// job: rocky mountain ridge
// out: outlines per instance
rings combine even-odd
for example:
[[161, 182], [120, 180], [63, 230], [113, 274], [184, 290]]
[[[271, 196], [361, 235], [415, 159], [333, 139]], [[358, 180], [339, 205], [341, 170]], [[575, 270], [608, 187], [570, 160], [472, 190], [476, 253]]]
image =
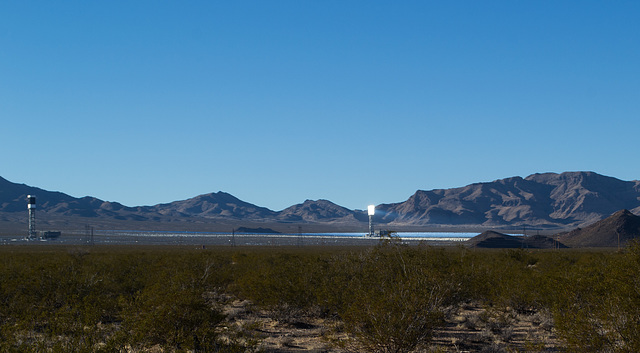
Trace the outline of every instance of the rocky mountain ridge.
[[602, 219], [621, 209], [627, 209], [636, 214], [640, 213], [640, 181], [625, 181], [591, 172], [566, 172], [560, 174], [552, 173], [534, 174], [525, 178], [517, 177], [508, 178], [485, 183], [477, 183], [459, 188], [425, 191], [419, 190], [406, 201], [399, 203], [379, 205], [381, 220], [389, 225], [406, 223], [421, 224], [484, 225], [482, 226], [521, 225], [551, 228], [561, 226], [568, 227], [588, 224]]
[[[621, 209], [627, 209], [636, 214], [640, 214], [640, 181], [625, 181], [591, 172], [567, 172], [559, 174], [553, 173], [534, 174], [525, 178], [514, 177], [449, 189], [419, 190], [405, 202], [377, 205], [375, 222], [387, 228], [441, 226], [476, 226], [480, 227], [527, 226], [542, 228], [564, 228], [582, 226], [598, 221]], [[185, 200], [151, 206], [128, 207], [116, 202], [108, 202], [91, 197], [75, 198], [60, 192], [53, 192], [21, 184], [15, 184], [0, 177], [0, 228], [4, 222], [24, 222], [19, 216], [26, 211], [25, 196], [34, 193], [38, 198], [38, 213], [53, 219], [73, 218], [76, 223], [78, 219], [137, 222], [176, 223], [176, 227], [191, 224], [221, 224], [230, 225], [250, 222], [254, 224], [305, 224], [332, 225], [336, 227], [359, 227], [369, 219], [364, 211], [348, 209], [327, 200], [308, 200], [280, 211], [275, 211], [243, 201], [224, 191], [201, 195]]]

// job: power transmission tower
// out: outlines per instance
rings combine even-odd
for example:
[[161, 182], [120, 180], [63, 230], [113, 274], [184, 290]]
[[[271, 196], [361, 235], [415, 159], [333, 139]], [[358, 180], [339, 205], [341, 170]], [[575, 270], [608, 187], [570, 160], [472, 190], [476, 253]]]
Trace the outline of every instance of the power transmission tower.
[[87, 224], [85, 227], [85, 233], [88, 245], [94, 245], [94, 227]]
[[235, 228], [232, 229], [231, 245], [232, 247], [236, 247], [235, 234]]

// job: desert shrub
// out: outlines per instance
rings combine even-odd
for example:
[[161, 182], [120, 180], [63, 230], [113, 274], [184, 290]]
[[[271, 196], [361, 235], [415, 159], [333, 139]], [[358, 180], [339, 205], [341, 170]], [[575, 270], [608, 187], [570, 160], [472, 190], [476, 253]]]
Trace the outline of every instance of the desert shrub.
[[[507, 341], [513, 334], [508, 320], [498, 320], [502, 314], [525, 315], [551, 311], [554, 316], [544, 326], [553, 327], [571, 352], [640, 352], [640, 248], [636, 243], [623, 253], [592, 251], [471, 250], [460, 247], [447, 249], [424, 246], [405, 246], [392, 240], [373, 248], [330, 250], [306, 249], [252, 250], [228, 252], [181, 250], [92, 250], [3, 251], [0, 257], [0, 352], [96, 352], [143, 351], [152, 348], [167, 351], [241, 351], [253, 348], [218, 340], [219, 324], [225, 320], [219, 308], [229, 298], [248, 299], [277, 319], [292, 323], [304, 316], [319, 315], [336, 319], [349, 338], [343, 346], [354, 351], [385, 352], [406, 352], [427, 347], [446, 313], [462, 303], [483, 304], [495, 315], [495, 328], [487, 324], [486, 331]], [[225, 332], [225, 338], [234, 337], [234, 332]]]
[[592, 254], [581, 258], [571, 270], [566, 272], [564, 278], [558, 285], [558, 300], [554, 308], [554, 317], [559, 334], [567, 343], [570, 351], [581, 352], [640, 352], [640, 260], [640, 247], [635, 242], [624, 255], [612, 255]]
[[105, 275], [111, 268], [104, 263], [97, 261], [87, 261], [83, 258], [70, 254], [64, 255], [40, 254], [36, 256], [32, 254], [20, 254], [12, 258], [13, 265], [3, 267], [11, 273], [2, 273], [2, 281], [6, 286], [3, 295], [7, 301], [0, 310], [6, 311], [10, 319], [5, 321], [3, 327], [5, 332], [4, 348], [30, 352], [35, 347], [56, 351], [83, 352], [95, 351], [94, 345], [99, 342], [103, 333], [98, 324], [114, 316], [118, 311], [112, 284]]
[[287, 322], [295, 321], [298, 317], [321, 311], [317, 298], [317, 293], [322, 285], [322, 279], [327, 269], [322, 267], [324, 262], [320, 255], [303, 253], [278, 252], [271, 254], [258, 253], [235, 256], [237, 261], [236, 278], [234, 285], [234, 290], [240, 297], [248, 299], [261, 308], [269, 310], [276, 319]]
[[538, 260], [533, 254], [521, 249], [516, 250], [509, 250], [504, 253], [497, 255], [496, 261], [490, 265], [493, 268], [490, 280], [492, 284], [492, 294], [491, 299], [493, 303], [505, 309], [512, 309], [519, 313], [526, 313], [536, 311], [544, 306], [541, 302], [542, 294], [545, 288], [544, 279], [545, 273], [538, 268]]
[[467, 302], [487, 302], [494, 288], [491, 279], [494, 273], [493, 269], [487, 261], [487, 255], [484, 253], [475, 252], [463, 247], [459, 247], [451, 251], [453, 262], [448, 271], [448, 275], [455, 287], [452, 296], [454, 294], [453, 303]]
[[238, 345], [218, 343], [215, 327], [222, 320], [222, 316], [208, 294], [215, 289], [222, 289], [231, 282], [229, 258], [210, 253], [186, 253], [182, 251], [156, 251], [151, 253], [132, 251], [113, 251], [95, 252], [55, 249], [45, 252], [31, 252], [3, 253], [0, 262], [0, 351], [33, 352], [103, 352], [121, 351], [127, 347], [142, 348], [157, 345], [166, 349], [199, 351], [240, 350]]
[[201, 291], [174, 278], [168, 278], [146, 287], [136, 295], [135, 299], [126, 305], [123, 311], [122, 331], [125, 336], [124, 342], [132, 342], [137, 346], [142, 348], [157, 345], [178, 350], [191, 350], [200, 351], [206, 347], [210, 347], [216, 344], [216, 337], [215, 328], [224, 318], [220, 312], [207, 304]]
[[[437, 267], [446, 265], [431, 258], [429, 252], [422, 249], [403, 247], [397, 244], [385, 244], [377, 247], [369, 251], [351, 255], [344, 259], [346, 266], [341, 267], [342, 276], [332, 276], [332, 286], [340, 296], [328, 299], [334, 304], [339, 316], [344, 322], [344, 328], [351, 338], [344, 347], [357, 351], [382, 352], [408, 352], [420, 347], [424, 347], [431, 341], [433, 330], [443, 323], [443, 307], [452, 293], [450, 284]], [[433, 257], [439, 256], [433, 251]]]
[[260, 308], [267, 309], [278, 319], [290, 322], [310, 313], [331, 316], [343, 320], [343, 327], [351, 337], [347, 345], [353, 349], [384, 352], [405, 352], [429, 343], [434, 329], [442, 323], [444, 307], [458, 300], [465, 286], [463, 279], [469, 277], [469, 272], [461, 270], [462, 266], [458, 258], [447, 251], [425, 247], [407, 247], [390, 241], [375, 248], [351, 252], [316, 253], [284, 251], [267, 254], [259, 252], [238, 254], [233, 255], [236, 263], [234, 290], [240, 297], [251, 300]]
[[224, 319], [217, 302], [213, 302], [209, 293], [225, 287], [231, 278], [228, 272], [221, 269], [228, 266], [229, 261], [219, 257], [213, 257], [208, 254], [175, 253], [165, 254], [145, 255], [144, 273], [139, 280], [142, 286], [131, 295], [126, 297], [120, 297], [122, 309], [120, 313], [122, 328], [107, 342], [109, 347], [119, 348], [128, 345], [142, 349], [158, 346], [168, 350], [201, 352], [218, 351], [224, 349], [230, 351], [237, 351], [241, 348], [234, 344], [224, 344], [219, 341], [216, 328]]

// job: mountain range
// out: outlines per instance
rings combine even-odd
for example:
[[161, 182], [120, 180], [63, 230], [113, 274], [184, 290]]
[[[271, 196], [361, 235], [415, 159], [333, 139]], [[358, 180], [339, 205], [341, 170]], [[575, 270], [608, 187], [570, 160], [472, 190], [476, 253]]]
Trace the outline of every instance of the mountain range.
[[476, 183], [460, 188], [418, 191], [406, 201], [399, 203], [382, 205], [378, 207], [381, 211], [383, 221], [395, 224], [409, 223], [416, 224], [461, 224], [491, 226], [511, 225], [516, 226], [529, 225], [539, 227], [572, 227], [592, 223], [602, 219], [621, 209], [627, 209], [636, 214], [640, 213], [640, 181], [625, 181], [591, 172], [567, 172], [559, 174], [553, 173], [534, 174], [525, 178], [513, 177], [485, 183]]
[[[409, 229], [413, 230], [435, 227], [453, 227], [481, 229], [507, 227], [535, 227], [539, 229], [573, 228], [590, 224], [603, 219], [620, 209], [627, 209], [634, 214], [640, 214], [640, 181], [625, 181], [591, 172], [536, 173], [525, 178], [514, 177], [449, 189], [419, 190], [404, 202], [377, 205], [374, 220], [379, 226], [398, 230]], [[304, 226], [306, 231], [316, 230], [327, 231], [366, 231], [367, 211], [348, 209], [327, 200], [307, 200], [278, 212], [243, 201], [226, 192], [204, 194], [185, 200], [151, 206], [128, 207], [116, 202], [103, 201], [93, 197], [76, 198], [63, 193], [44, 190], [39, 188], [11, 182], [0, 177], [0, 231], [24, 228], [26, 221], [26, 195], [37, 195], [38, 220], [43, 227], [61, 229], [76, 228], [80, 225], [91, 224], [112, 229], [186, 230], [217, 231], [239, 226], [266, 226], [286, 232]]]

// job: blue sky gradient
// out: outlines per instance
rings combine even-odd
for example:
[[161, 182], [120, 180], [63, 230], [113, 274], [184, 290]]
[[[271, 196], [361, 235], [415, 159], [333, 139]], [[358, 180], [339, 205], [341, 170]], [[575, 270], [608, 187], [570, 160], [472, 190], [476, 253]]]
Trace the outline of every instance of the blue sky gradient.
[[640, 113], [640, 2], [634, 1], [289, 1], [4, 1], [0, 3], [0, 177], [80, 197], [88, 195], [130, 206], [158, 204], [221, 190], [260, 206], [278, 210], [309, 199], [327, 199], [349, 208], [365, 209], [367, 205], [403, 201], [417, 190], [457, 187], [473, 183], [535, 173], [587, 170], [627, 180], [640, 179], [637, 153]]

